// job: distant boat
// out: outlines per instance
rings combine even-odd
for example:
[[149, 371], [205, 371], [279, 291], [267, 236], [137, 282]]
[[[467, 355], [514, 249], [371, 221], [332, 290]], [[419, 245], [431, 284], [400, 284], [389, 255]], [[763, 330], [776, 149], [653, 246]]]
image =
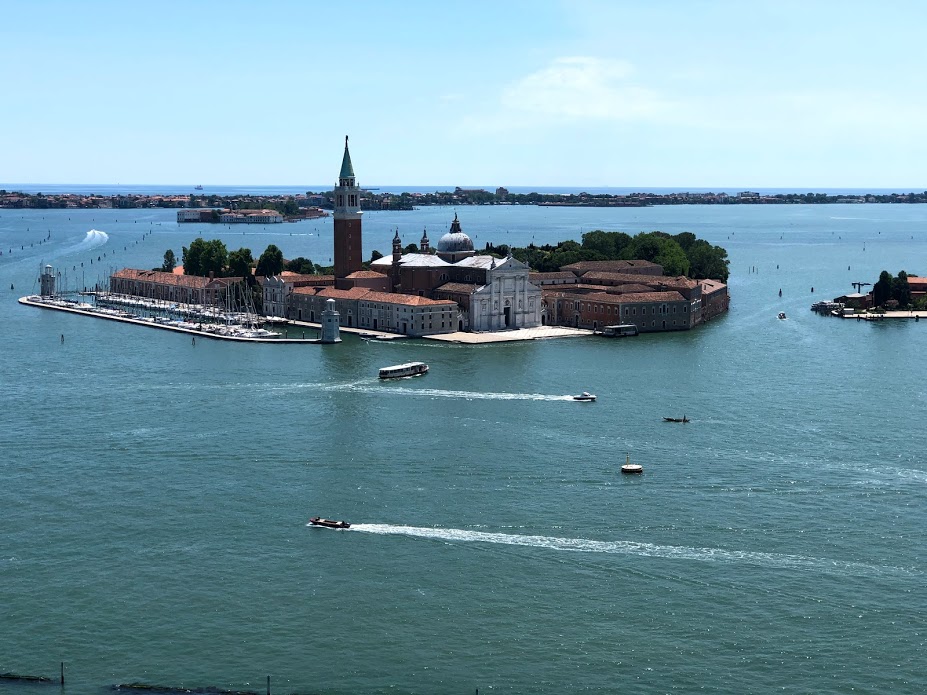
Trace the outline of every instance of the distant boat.
[[682, 418], [663, 417], [663, 420], [667, 422], [682, 423], [687, 423], [691, 421], [684, 415]]
[[405, 378], [422, 375], [428, 372], [429, 368], [427, 364], [420, 362], [412, 362], [381, 368], [379, 371], [379, 379]]
[[572, 396], [573, 400], [577, 401], [588, 402], [592, 402], [596, 401], [596, 396], [585, 391], [580, 394]]
[[315, 526], [319, 526], [328, 528], [345, 529], [350, 528], [350, 523], [342, 520], [338, 521], [331, 520], [319, 517], [311, 517], [308, 524]]
[[203, 190], [203, 186], [201, 185], [196, 185], [194, 188], [194, 190]]
[[629, 453], [626, 459], [626, 464], [621, 466], [621, 473], [629, 475], [642, 474], [643, 472], [643, 467], [638, 464], [631, 464], [629, 458]]
[[778, 319], [783, 320], [787, 318], [785, 312], [779, 312], [777, 316]]

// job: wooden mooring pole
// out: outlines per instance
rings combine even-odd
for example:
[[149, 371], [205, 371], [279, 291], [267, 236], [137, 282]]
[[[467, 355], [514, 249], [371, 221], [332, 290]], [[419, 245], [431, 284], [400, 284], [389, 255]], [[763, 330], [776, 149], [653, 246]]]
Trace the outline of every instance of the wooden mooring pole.
[[271, 684], [270, 686], [271, 678], [269, 674], [267, 677], [267, 695], [271, 695]]
[[64, 661], [60, 662], [60, 683], [62, 686], [65, 684], [64, 665]]

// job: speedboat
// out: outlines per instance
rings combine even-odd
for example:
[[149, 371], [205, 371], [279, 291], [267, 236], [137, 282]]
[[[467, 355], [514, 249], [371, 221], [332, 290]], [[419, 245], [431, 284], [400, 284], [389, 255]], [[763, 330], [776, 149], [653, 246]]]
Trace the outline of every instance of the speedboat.
[[663, 420], [667, 422], [680, 423], [687, 423], [690, 421], [685, 415], [681, 418], [663, 417]]
[[777, 318], [781, 320], [783, 320], [787, 318], [785, 312], [779, 312]]
[[319, 517], [313, 517], [309, 519], [309, 525], [338, 529], [346, 529], [350, 528], [350, 523], [342, 520], [339, 521], [331, 520]]
[[573, 400], [578, 401], [588, 402], [592, 402], [596, 401], [596, 396], [585, 391], [580, 394], [572, 396]]

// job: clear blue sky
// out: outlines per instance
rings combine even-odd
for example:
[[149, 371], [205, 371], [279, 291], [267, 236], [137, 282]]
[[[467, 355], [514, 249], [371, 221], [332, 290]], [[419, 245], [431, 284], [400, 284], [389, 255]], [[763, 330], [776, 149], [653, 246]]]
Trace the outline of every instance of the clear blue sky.
[[4, 2], [0, 30], [0, 181], [30, 183], [333, 184], [337, 176], [345, 134], [350, 134], [354, 165], [360, 184], [690, 187], [862, 187], [924, 190], [927, 186], [927, 39], [927, 2], [772, 2], [624, 1], [312, 2], [144, 2], [31, 2]]

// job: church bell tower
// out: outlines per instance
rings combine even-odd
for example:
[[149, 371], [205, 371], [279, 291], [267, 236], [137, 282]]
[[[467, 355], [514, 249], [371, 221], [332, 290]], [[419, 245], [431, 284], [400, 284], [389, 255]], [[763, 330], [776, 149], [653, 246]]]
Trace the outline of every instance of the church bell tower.
[[348, 147], [348, 139], [346, 135], [344, 154], [338, 184], [334, 191], [334, 274], [337, 281], [362, 268], [362, 212], [360, 208], [360, 190], [357, 185]]

